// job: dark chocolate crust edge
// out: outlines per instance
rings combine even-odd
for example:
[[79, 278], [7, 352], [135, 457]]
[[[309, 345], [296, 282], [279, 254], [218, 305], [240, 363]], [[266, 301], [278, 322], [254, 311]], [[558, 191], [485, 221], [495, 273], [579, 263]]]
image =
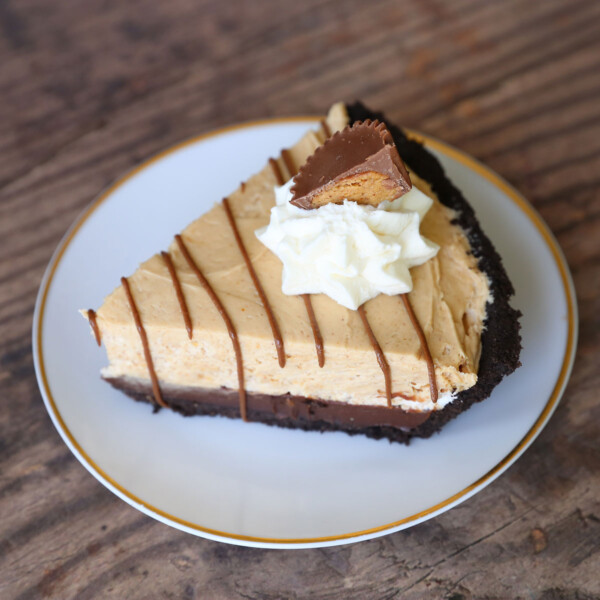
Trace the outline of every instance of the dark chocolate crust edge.
[[439, 161], [420, 143], [407, 137], [401, 129], [388, 121], [383, 114], [369, 109], [359, 102], [346, 106], [351, 122], [368, 119], [378, 119], [386, 124], [393, 137], [401, 157], [413, 172], [429, 183], [442, 204], [456, 211], [455, 223], [461, 227], [467, 236], [474, 256], [478, 259], [478, 266], [488, 277], [493, 301], [487, 305], [487, 315], [481, 341], [482, 349], [479, 366], [478, 380], [475, 386], [458, 394], [456, 399], [442, 410], [434, 412], [427, 422], [411, 431], [411, 437], [428, 437], [441, 429], [444, 425], [474, 404], [487, 398], [504, 377], [516, 370], [520, 365], [519, 359], [521, 348], [520, 325], [519, 320], [521, 312], [511, 307], [509, 302], [514, 293], [514, 289], [503, 266], [501, 258], [477, 221], [474, 211], [462, 194], [447, 177]]

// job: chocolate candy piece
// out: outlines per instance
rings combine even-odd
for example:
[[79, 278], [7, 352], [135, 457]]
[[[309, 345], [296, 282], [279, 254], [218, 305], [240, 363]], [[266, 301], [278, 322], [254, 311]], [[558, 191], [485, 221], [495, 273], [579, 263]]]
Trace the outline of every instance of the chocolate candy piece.
[[308, 209], [317, 208], [328, 203], [342, 203], [344, 199], [375, 206], [385, 200], [392, 200], [410, 191], [412, 186], [408, 172], [399, 155], [390, 133], [385, 125], [378, 121], [367, 121], [357, 122], [332, 136], [310, 156], [305, 164], [294, 178], [291, 203], [301, 208]]

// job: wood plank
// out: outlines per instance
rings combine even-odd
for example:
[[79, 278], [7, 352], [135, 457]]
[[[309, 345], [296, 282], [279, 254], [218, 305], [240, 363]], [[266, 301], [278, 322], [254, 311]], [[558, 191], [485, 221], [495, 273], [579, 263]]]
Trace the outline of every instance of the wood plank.
[[[600, 4], [591, 0], [414, 2], [307, 0], [301, 3], [134, 0], [130, 2], [6, 0], [0, 4], [0, 386], [0, 597], [5, 598], [343, 598], [568, 598], [600, 598], [600, 411], [598, 407], [600, 327]], [[534, 202], [561, 243], [574, 276], [581, 322], [577, 359], [566, 395], [548, 426], [524, 456], [498, 481], [450, 512], [405, 531], [351, 546], [290, 552], [254, 550], [201, 540], [157, 523], [126, 505], [97, 483], [71, 455], [48, 418], [39, 395], [32, 363], [30, 333], [36, 290], [52, 251], [74, 218], [107, 185], [142, 160], [178, 141], [223, 125], [265, 116], [321, 113], [333, 100], [358, 98], [386, 111], [393, 119], [453, 143], [489, 164]]]

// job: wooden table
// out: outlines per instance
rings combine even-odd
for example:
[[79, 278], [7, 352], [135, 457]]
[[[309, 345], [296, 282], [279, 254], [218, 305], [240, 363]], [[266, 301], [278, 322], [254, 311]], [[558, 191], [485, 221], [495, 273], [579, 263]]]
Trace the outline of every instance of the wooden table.
[[[303, 2], [131, 1], [3, 0], [0, 4], [0, 195], [0, 388], [0, 598], [332, 598], [494, 598], [587, 599], [600, 597], [600, 407], [598, 403], [600, 332], [600, 3], [592, 1], [350, 1], [307, 0]], [[358, 98], [385, 111], [394, 120], [446, 140], [479, 158], [509, 180], [534, 203], [561, 242], [574, 276], [582, 325], [577, 360], [567, 392], [550, 424], [518, 463], [485, 490], [448, 513], [413, 528], [372, 541], [337, 548], [297, 551], [256, 550], [211, 542], [171, 529], [134, 510], [105, 489], [76, 461], [55, 430], [43, 406], [33, 371], [30, 335], [35, 294], [52, 251], [73, 219], [106, 185], [146, 157], [191, 135], [248, 119], [323, 112], [333, 100]]]

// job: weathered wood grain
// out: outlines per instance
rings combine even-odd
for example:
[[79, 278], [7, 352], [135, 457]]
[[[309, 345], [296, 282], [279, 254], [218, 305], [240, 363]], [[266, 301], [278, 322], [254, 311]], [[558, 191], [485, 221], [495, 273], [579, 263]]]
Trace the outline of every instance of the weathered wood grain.
[[[600, 599], [600, 406], [597, 401], [600, 376], [600, 3], [589, 0], [416, 2], [307, 0], [303, 2], [130, 1], [4, 0], [0, 2], [0, 382], [0, 598], [328, 598], [490, 598]], [[138, 513], [103, 488], [78, 464], [57, 435], [42, 405], [33, 371], [30, 337], [33, 306], [41, 275], [57, 242], [74, 218], [107, 184], [145, 157], [185, 138], [227, 124], [266, 116], [320, 113], [334, 100], [356, 98], [385, 110], [392, 119], [451, 142], [489, 164], [531, 199], [558, 237], [574, 274], [582, 326], [577, 360], [567, 392], [553, 419], [531, 449], [504, 475], [478, 495], [444, 515], [403, 532], [351, 546], [290, 552], [247, 549], [202, 540], [173, 530]]]

